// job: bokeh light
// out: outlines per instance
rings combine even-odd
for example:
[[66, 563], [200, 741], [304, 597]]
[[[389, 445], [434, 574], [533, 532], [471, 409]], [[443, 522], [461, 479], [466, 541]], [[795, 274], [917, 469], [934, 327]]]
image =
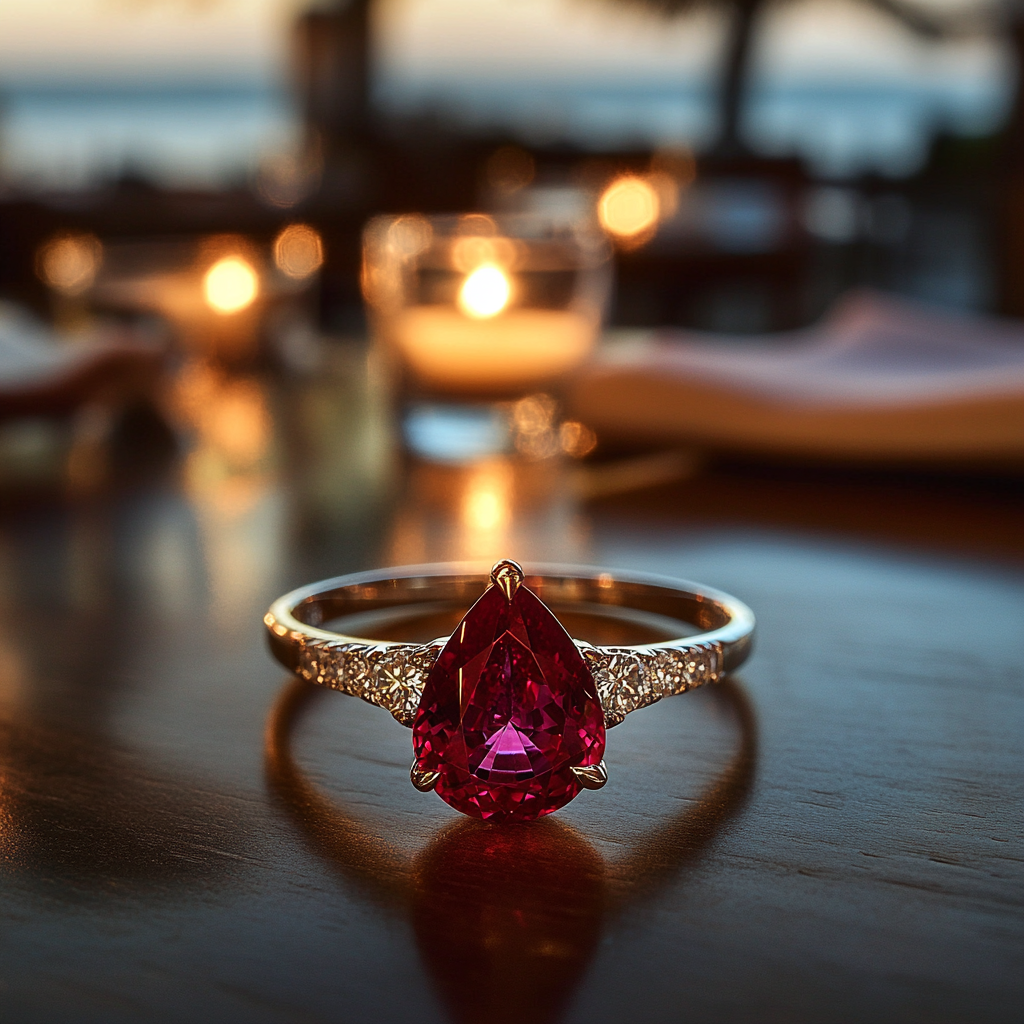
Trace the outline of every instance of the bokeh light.
[[324, 260], [322, 237], [315, 229], [305, 224], [297, 223], [286, 226], [278, 235], [273, 244], [273, 253], [276, 266], [287, 276], [295, 280], [302, 280], [311, 276], [319, 270]]
[[582, 458], [594, 450], [597, 445], [597, 438], [595, 433], [585, 425], [577, 421], [568, 420], [561, 424], [559, 430], [559, 441], [562, 451], [573, 458]]
[[98, 238], [90, 234], [64, 234], [50, 239], [39, 248], [36, 255], [36, 272], [40, 279], [52, 289], [66, 296], [72, 297], [82, 294], [93, 284], [103, 259], [103, 248]]
[[472, 213], [459, 216], [457, 234], [467, 237], [495, 237], [499, 234], [497, 224], [493, 217], [482, 213]]
[[512, 410], [512, 421], [514, 429], [514, 447], [518, 453], [531, 460], [540, 460], [549, 458], [558, 453], [559, 445], [555, 421], [557, 406], [555, 399], [549, 395], [541, 393], [527, 396], [515, 403]]
[[322, 170], [322, 161], [319, 151], [314, 147], [310, 153], [300, 156], [284, 153], [268, 155], [261, 161], [255, 183], [257, 193], [264, 202], [271, 206], [286, 209], [296, 205], [316, 190]]
[[633, 175], [627, 175], [615, 179], [603, 192], [598, 202], [598, 217], [602, 226], [607, 232], [620, 239], [633, 240], [647, 235], [658, 222], [660, 210], [658, 191], [646, 179]]
[[496, 191], [502, 194], [510, 195], [527, 187], [533, 182], [536, 172], [535, 160], [529, 152], [517, 146], [510, 145], [498, 148], [486, 162], [486, 182]]
[[452, 264], [458, 271], [468, 274], [477, 268], [486, 264], [495, 264], [502, 267], [514, 267], [520, 260], [522, 246], [512, 239], [504, 237], [465, 236], [456, 240], [451, 251]]
[[430, 222], [424, 216], [412, 214], [398, 218], [388, 228], [387, 242], [390, 249], [403, 256], [414, 257], [425, 251], [431, 244], [433, 232]]
[[227, 314], [238, 312], [250, 306], [257, 297], [259, 290], [259, 279], [256, 270], [244, 259], [239, 256], [229, 256], [221, 259], [211, 266], [204, 277], [204, 296], [209, 306], [218, 313]]
[[483, 264], [467, 276], [459, 292], [458, 301], [460, 308], [466, 315], [476, 319], [484, 319], [496, 316], [506, 308], [511, 297], [511, 281], [501, 268], [493, 264]]

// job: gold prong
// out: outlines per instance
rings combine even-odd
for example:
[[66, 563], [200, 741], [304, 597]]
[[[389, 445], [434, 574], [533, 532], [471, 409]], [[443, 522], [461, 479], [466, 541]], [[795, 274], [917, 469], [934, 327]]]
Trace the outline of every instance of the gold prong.
[[603, 758], [597, 765], [578, 767], [572, 767], [571, 770], [584, 788], [590, 790], [597, 790], [603, 787], [608, 781], [608, 773]]
[[509, 603], [524, 580], [524, 571], [518, 563], [509, 559], [504, 559], [497, 562], [492, 568], [490, 574], [491, 581], [501, 589]]
[[428, 792], [434, 789], [439, 777], [439, 772], [430, 770], [420, 769], [417, 763], [414, 762], [410, 771], [410, 777], [413, 785], [419, 792]]

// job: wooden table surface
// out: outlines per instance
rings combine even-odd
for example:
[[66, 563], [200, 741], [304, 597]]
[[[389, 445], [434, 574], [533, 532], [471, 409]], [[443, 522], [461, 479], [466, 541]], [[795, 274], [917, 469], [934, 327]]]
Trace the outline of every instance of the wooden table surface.
[[[211, 400], [178, 403], [193, 447], [175, 463], [73, 499], [6, 502], [0, 525], [0, 1016], [12, 1022], [544, 1021], [1019, 1021], [1024, 1015], [1024, 785], [1024, 521], [1020, 488], [1001, 484], [719, 467], [645, 489], [646, 467], [604, 470], [494, 462], [463, 469], [404, 464], [393, 454], [380, 413], [343, 375], [268, 394], [255, 379], [208, 378]], [[592, 563], [694, 578], [738, 595], [758, 614], [757, 651], [732, 685], [673, 699], [636, 713], [608, 735], [609, 785], [533, 826], [477, 825], [409, 786], [410, 735], [383, 712], [348, 697], [297, 688], [266, 654], [260, 615], [283, 590], [321, 577], [387, 564], [497, 556]]]

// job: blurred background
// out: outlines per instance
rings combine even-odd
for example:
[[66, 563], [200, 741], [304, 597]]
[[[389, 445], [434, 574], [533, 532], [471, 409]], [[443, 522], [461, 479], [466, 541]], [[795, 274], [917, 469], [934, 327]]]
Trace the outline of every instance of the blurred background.
[[[1002, 0], [479, 0], [369, 0], [311, 5], [300, 0], [43, 0], [8, 0], [0, 17], [0, 174], [4, 229], [0, 284], [3, 294], [40, 306], [44, 299], [32, 253], [55, 230], [91, 232], [105, 244], [233, 230], [265, 245], [292, 218], [312, 221], [329, 243], [318, 290], [320, 324], [327, 330], [353, 330], [359, 316], [357, 231], [370, 213], [488, 208], [519, 190], [597, 189], [621, 171], [657, 172], [664, 195], [656, 240], [621, 261], [613, 324], [680, 324], [724, 331], [755, 331], [810, 322], [846, 287], [869, 284], [948, 306], [1021, 314], [1024, 308], [1014, 263], [1020, 244], [1020, 8]], [[679, 191], [696, 190], [698, 202], [678, 206]], [[558, 202], [551, 194], [531, 197], [533, 204]]]
[[[1017, 1020], [1020, 1000], [1019, 834], [1024, 426], [1024, 5], [1010, 0], [0, 0], [0, 869], [4, 1006], [19, 1020], [558, 1020], [699, 1019]], [[758, 648], [742, 675], [750, 706], [742, 735], [699, 693], [616, 728], [613, 783], [521, 842], [478, 842], [439, 801], [408, 786], [408, 735], [378, 709], [338, 696], [295, 728], [296, 759], [351, 822], [301, 823], [312, 801], [264, 775], [264, 725], [286, 679], [266, 651], [262, 615], [278, 595], [320, 578], [396, 564], [510, 558], [671, 574], [733, 592], [758, 614]], [[364, 880], [392, 884], [391, 849], [417, 856], [414, 928], [383, 912]], [[601, 872], [622, 856], [659, 882], [614, 925]], [[339, 835], [364, 852], [353, 881]]]
[[[386, 451], [455, 460], [483, 453], [577, 460], [585, 467], [624, 454], [662, 457], [643, 474], [688, 473], [714, 455], [1015, 475], [1021, 459], [1021, 317], [1024, 313], [1024, 113], [1021, 94], [1024, 12], [1010, 0], [366, 0], [318, 4], [289, 0], [8, 0], [0, 13], [0, 467], [5, 494], [103, 487], [126, 444], [139, 466], [181, 457], [198, 466], [209, 443], [224, 467], [264, 465], [297, 403], [357, 422], [307, 428], [339, 452], [373, 426], [349, 399], [314, 396], [333, 387], [380, 412], [380, 451], [364, 459], [382, 474]], [[435, 422], [432, 406], [402, 421], [409, 387], [368, 338], [388, 333], [368, 320], [362, 231], [374, 216], [476, 212], [588, 225], [601, 232], [611, 253], [600, 346], [569, 373], [501, 396], [502, 443], [459, 440], [476, 414]], [[457, 231], [497, 231], [491, 219]], [[317, 488], [337, 488], [329, 466]]]

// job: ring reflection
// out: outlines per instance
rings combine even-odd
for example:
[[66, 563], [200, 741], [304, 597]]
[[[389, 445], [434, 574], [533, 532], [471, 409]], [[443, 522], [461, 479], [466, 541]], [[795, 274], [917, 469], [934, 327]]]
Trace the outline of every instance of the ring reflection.
[[638, 900], [653, 896], [708, 847], [725, 823], [740, 810], [752, 785], [756, 761], [756, 724], [751, 704], [738, 684], [728, 680], [712, 689], [735, 725], [739, 741], [731, 760], [701, 796], [679, 813], [657, 821], [648, 832], [625, 843], [623, 855], [606, 859], [581, 832], [556, 817], [519, 825], [496, 825], [465, 819], [440, 829], [423, 849], [410, 857], [336, 799], [328, 798], [307, 778], [291, 752], [291, 736], [299, 718], [324, 692], [319, 688], [295, 679], [284, 691], [269, 716], [266, 738], [267, 780], [277, 803], [301, 832], [309, 848], [341, 874], [363, 897], [406, 918], [413, 926], [420, 955], [453, 1019], [461, 1022], [554, 1021], [562, 1015], [592, 959], [608, 923]]

